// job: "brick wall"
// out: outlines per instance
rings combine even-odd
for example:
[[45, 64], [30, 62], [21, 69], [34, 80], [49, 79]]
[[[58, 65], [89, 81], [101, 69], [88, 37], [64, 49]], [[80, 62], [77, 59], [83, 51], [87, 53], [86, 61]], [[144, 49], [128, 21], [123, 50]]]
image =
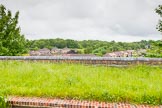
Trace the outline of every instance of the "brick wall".
[[104, 102], [90, 101], [71, 100], [52, 99], [46, 98], [36, 98], [32, 97], [34, 98], [24, 97], [10, 97], [8, 100], [9, 104], [10, 102], [11, 108], [162, 108], [162, 106], [160, 105], [156, 106], [146, 105], [139, 105], [124, 103], [108, 103]]

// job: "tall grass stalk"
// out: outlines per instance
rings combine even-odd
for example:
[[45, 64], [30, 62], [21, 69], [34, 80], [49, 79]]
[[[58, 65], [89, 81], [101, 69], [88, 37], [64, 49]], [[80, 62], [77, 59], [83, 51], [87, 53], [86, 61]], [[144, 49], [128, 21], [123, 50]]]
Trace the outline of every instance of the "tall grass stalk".
[[0, 96], [0, 108], [9, 108], [9, 104], [8, 104], [6, 99], [4, 97]]

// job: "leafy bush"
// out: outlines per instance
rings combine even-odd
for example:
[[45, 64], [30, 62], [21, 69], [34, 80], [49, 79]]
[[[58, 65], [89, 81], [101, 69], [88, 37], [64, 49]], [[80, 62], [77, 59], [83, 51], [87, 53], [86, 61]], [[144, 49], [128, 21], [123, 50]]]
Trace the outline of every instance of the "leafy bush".
[[162, 58], [162, 41], [159, 40], [159, 41], [152, 43], [152, 47], [149, 49], [148, 50], [146, 55], [144, 56], [149, 57], [151, 57]]

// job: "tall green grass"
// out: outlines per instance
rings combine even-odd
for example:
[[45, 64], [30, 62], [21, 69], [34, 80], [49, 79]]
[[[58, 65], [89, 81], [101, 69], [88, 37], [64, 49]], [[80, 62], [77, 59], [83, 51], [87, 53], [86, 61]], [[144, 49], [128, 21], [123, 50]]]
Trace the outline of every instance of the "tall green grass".
[[0, 108], [9, 108], [9, 105], [4, 97], [0, 96]]
[[9, 61], [0, 61], [0, 94], [6, 95], [27, 96], [49, 97], [56, 98], [84, 99], [111, 102], [123, 102], [143, 104], [152, 104], [156, 105], [158, 104], [162, 104], [162, 66], [151, 67], [153, 66], [142, 65], [125, 67], [112, 67], [98, 66], [75, 64], [66, 64], [56, 63], [58, 64], [50, 63], [31, 62]]

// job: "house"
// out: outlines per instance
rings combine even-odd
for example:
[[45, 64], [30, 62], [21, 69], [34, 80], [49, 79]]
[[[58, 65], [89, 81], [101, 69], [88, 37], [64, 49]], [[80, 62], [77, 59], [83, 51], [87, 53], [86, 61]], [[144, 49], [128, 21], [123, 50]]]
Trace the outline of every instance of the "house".
[[59, 49], [56, 47], [55, 47], [51, 49], [51, 54], [54, 55], [60, 55], [61, 53], [61, 49]]
[[67, 48], [63, 48], [61, 51], [61, 54], [66, 54], [72, 50], [70, 49], [66, 47]]
[[114, 53], [106, 53], [106, 54], [102, 56], [104, 57], [116, 57], [116, 54]]
[[103, 56], [106, 57], [132, 57], [134, 52], [134, 50], [127, 50], [125, 51], [120, 51], [109, 53], [107, 53]]
[[60, 55], [65, 56], [63, 55], [72, 54], [77, 54], [77, 50], [73, 49], [66, 48], [62, 49], [59, 49], [55, 47], [50, 50], [47, 48], [40, 49], [36, 51], [30, 51], [30, 56], [51, 56], [54, 55], [52, 56]]
[[117, 51], [119, 52], [114, 52], [116, 58], [117, 57], [123, 57], [124, 56], [124, 52], [122, 51]]
[[146, 54], [147, 50], [145, 49], [141, 49], [137, 50], [137, 56], [141, 56], [142, 57]]
[[50, 56], [51, 54], [50, 50], [47, 48], [42, 48], [44, 49], [39, 49], [38, 51], [40, 54], [40, 56]]
[[126, 56], [124, 57], [133, 57], [133, 52], [134, 54], [135, 50], [126, 50], [125, 53]]
[[66, 53], [69, 54], [78, 54], [77, 50], [73, 49], [68, 52]]
[[113, 52], [111, 53], [107, 53], [102, 57], [120, 57], [121, 55], [121, 53], [119, 52]]
[[30, 51], [29, 55], [32, 56], [40, 56], [42, 54], [38, 51]]
[[96, 57], [96, 55], [92, 54], [68, 54], [65, 56], [70, 56], [83, 57]]

